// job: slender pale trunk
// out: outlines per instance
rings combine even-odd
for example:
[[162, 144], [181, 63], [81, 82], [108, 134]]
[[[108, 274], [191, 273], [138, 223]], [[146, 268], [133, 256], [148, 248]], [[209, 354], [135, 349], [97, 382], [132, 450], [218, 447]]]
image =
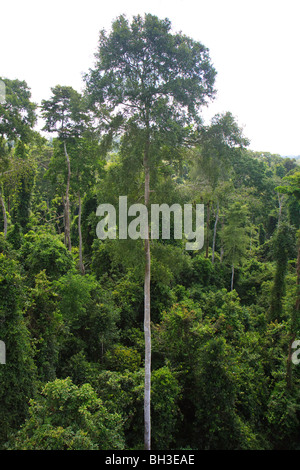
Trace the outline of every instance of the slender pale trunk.
[[7, 235], [7, 214], [5, 205], [4, 200], [2, 196], [2, 194], [0, 191], [0, 202], [2, 209], [4, 224], [4, 235], [5, 239]]
[[[151, 334], [150, 323], [151, 319], [150, 314], [150, 289], [151, 267], [150, 241], [149, 232], [149, 226], [147, 226], [147, 230], [146, 237], [144, 241], [145, 267], [144, 290], [144, 326], [145, 348], [145, 372], [144, 395], [144, 444], [145, 450], [151, 450]], [[149, 209], [150, 181], [149, 150], [150, 143], [149, 132], [147, 132], [147, 138], [144, 153], [145, 190], [144, 194], [145, 202], [145, 206]]]
[[82, 274], [85, 274], [85, 269], [83, 261], [82, 244], [82, 239], [81, 220], [82, 212], [81, 195], [79, 190], [78, 196], [79, 206], [78, 220], [78, 224], [79, 244], [79, 264], [80, 270]]
[[232, 268], [231, 283], [231, 291], [233, 291], [234, 279], [234, 264], [232, 264]]
[[210, 214], [210, 201], [208, 201], [207, 208], [207, 216], [206, 233], [206, 256], [204, 257], [208, 258], [209, 244], [209, 232]]
[[67, 245], [69, 251], [71, 251], [71, 240], [70, 231], [71, 233], [70, 224], [70, 204], [69, 200], [70, 182], [71, 174], [70, 159], [67, 150], [66, 146], [66, 142], [64, 140], [64, 150], [67, 163], [67, 185], [66, 189], [65, 206], [65, 235], [66, 247]]
[[[223, 262], [224, 252], [224, 246], [222, 241], [222, 243], [220, 253], [220, 260], [221, 264]], [[222, 231], [224, 228], [224, 218], [222, 218]]]
[[219, 202], [217, 202], [217, 208], [215, 220], [213, 236], [212, 251], [212, 263], [214, 263], [215, 251], [216, 240], [217, 228], [219, 217]]

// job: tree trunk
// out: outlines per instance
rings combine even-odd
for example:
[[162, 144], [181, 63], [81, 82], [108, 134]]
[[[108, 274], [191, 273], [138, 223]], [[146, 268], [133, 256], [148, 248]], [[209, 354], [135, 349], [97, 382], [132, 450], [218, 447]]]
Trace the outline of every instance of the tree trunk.
[[0, 191], [0, 201], [2, 209], [3, 216], [4, 222], [4, 236], [6, 239], [7, 233], [7, 214], [3, 197], [2, 198], [2, 194]]
[[231, 284], [231, 291], [233, 291], [234, 279], [234, 264], [232, 264], [232, 269]]
[[[145, 450], [151, 450], [151, 368], [151, 341], [150, 318], [150, 289], [151, 267], [150, 242], [149, 235], [149, 226], [147, 226], [147, 231], [144, 243], [145, 263], [144, 295], [144, 326], [145, 348], [145, 369], [144, 404], [144, 444]], [[150, 141], [148, 136], [146, 143], [144, 154], [145, 189], [145, 205], [148, 209], [149, 204], [150, 186], [149, 150]]]
[[82, 244], [82, 237], [81, 222], [82, 208], [80, 190], [78, 194], [79, 204], [78, 224], [79, 244], [79, 262], [80, 272], [83, 274], [85, 274], [85, 269], [83, 261]]
[[[224, 262], [223, 261], [224, 253], [224, 248], [223, 241], [221, 246], [220, 253], [220, 263]], [[222, 231], [224, 228], [224, 218], [222, 218]]]
[[71, 233], [70, 224], [70, 209], [69, 196], [70, 184], [71, 172], [70, 161], [66, 146], [66, 142], [64, 140], [64, 150], [67, 163], [67, 168], [68, 172], [67, 177], [67, 186], [66, 190], [65, 207], [65, 233], [66, 247], [67, 245], [69, 251], [71, 251], [71, 240], [70, 231]]
[[210, 201], [208, 201], [207, 208], [207, 213], [206, 234], [206, 253], [205, 257], [208, 258], [209, 244], [209, 232], [210, 214]]
[[217, 202], [217, 208], [215, 220], [213, 236], [212, 251], [212, 262], [214, 265], [215, 250], [216, 240], [217, 228], [219, 217], [219, 202]]

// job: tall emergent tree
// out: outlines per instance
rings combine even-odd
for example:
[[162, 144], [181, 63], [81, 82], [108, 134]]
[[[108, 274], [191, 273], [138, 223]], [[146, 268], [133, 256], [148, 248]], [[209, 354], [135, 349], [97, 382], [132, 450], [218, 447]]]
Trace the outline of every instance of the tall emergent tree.
[[[104, 127], [110, 119], [111, 126], [106, 127], [110, 134], [114, 129], [122, 130], [124, 136], [131, 135], [134, 139], [137, 158], [136, 165], [143, 168], [144, 176], [144, 203], [148, 208], [150, 196], [150, 173], [155, 172], [155, 167], [162, 158], [161, 150], [164, 145], [173, 148], [183, 144], [184, 138], [199, 122], [199, 110], [214, 94], [214, 82], [216, 73], [211, 63], [208, 50], [201, 44], [184, 35], [171, 33], [171, 22], [167, 19], [161, 20], [150, 14], [134, 17], [130, 24], [123, 14], [112, 24], [111, 32], [101, 31], [96, 64], [87, 77], [87, 89], [94, 105], [94, 110], [99, 112], [98, 117], [106, 117], [100, 121]], [[151, 262], [149, 232], [149, 226], [144, 239], [145, 267], [144, 296], [145, 371], [144, 418], [145, 429], [144, 440], [146, 449], [150, 450], [151, 444], [150, 398], [151, 382], [151, 344], [150, 321], [150, 266]]]
[[44, 130], [57, 133], [59, 138], [63, 145], [67, 168], [67, 177], [65, 199], [64, 203], [65, 207], [65, 244], [71, 252], [71, 238], [70, 234], [71, 230], [69, 194], [70, 190], [71, 170], [71, 166], [70, 157], [67, 148], [67, 144], [71, 142], [80, 135], [88, 118], [85, 112], [84, 102], [82, 96], [75, 90], [71, 87], [58, 85], [51, 89], [52, 93], [52, 97], [48, 100], [42, 100], [42, 114], [45, 119], [45, 123]]
[[85, 273], [83, 258], [82, 221], [82, 200], [86, 194], [97, 180], [105, 162], [101, 158], [101, 151], [98, 138], [92, 129], [87, 128], [80, 136], [68, 141], [68, 148], [67, 152], [69, 159], [69, 163], [66, 167], [65, 161], [66, 161], [64, 146], [59, 139], [54, 142], [53, 151], [53, 155], [50, 161], [47, 176], [53, 185], [59, 191], [64, 190], [65, 184], [65, 180], [70, 177], [69, 185], [66, 186], [69, 194], [78, 199], [78, 220], [79, 258], [79, 267], [82, 274]]
[[15, 174], [19, 167], [22, 173], [24, 165], [24, 160], [17, 161], [12, 164], [10, 160], [11, 154], [11, 147], [19, 142], [20, 147], [27, 143], [31, 140], [33, 133], [33, 127], [36, 121], [36, 104], [31, 101], [31, 93], [29, 87], [25, 81], [5, 79], [0, 77], [5, 84], [6, 93], [4, 102], [0, 104], [0, 204], [2, 208], [4, 224], [4, 234], [7, 235], [7, 211], [2, 189], [3, 176], [14, 169]]

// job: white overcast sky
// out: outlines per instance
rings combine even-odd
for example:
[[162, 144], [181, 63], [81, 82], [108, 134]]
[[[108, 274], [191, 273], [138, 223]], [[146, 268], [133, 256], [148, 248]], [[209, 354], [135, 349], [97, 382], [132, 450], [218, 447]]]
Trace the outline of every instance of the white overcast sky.
[[83, 86], [82, 75], [93, 65], [100, 29], [109, 30], [112, 21], [124, 12], [129, 18], [133, 15], [148, 13], [170, 19], [174, 31], [180, 31], [205, 45], [210, 51], [211, 60], [218, 73], [216, 82], [217, 98], [203, 114], [207, 121], [216, 113], [230, 111], [244, 129], [244, 133], [251, 141], [250, 148], [254, 150], [289, 155], [300, 155], [299, 120], [300, 106], [300, 0], [86, 0], [8, 0], [0, 0], [0, 76], [7, 78], [25, 80], [31, 89], [33, 100], [39, 104], [42, 99], [48, 99], [51, 94], [50, 88], [58, 84], [72, 86], [80, 92]]

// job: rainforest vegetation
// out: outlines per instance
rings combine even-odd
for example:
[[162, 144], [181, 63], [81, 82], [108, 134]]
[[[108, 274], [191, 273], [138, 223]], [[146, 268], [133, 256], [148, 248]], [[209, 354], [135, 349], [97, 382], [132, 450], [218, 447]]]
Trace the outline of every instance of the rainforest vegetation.
[[[51, 97], [36, 105], [31, 98], [30, 85], [20, 79], [1, 77], [7, 95], [0, 105], [0, 337], [5, 347], [5, 363], [0, 364], [0, 448], [10, 450], [69, 450], [178, 449], [237, 449], [250, 450], [300, 449], [300, 367], [295, 346], [300, 339], [299, 290], [300, 169], [296, 159], [253, 150], [237, 120], [230, 112], [215, 115], [207, 125], [201, 117], [201, 111], [215, 96], [215, 71], [207, 47], [180, 33], [172, 33], [170, 22], [149, 14], [129, 20], [120, 15], [109, 32], [101, 30], [94, 68], [86, 72], [83, 92], [53, 83]], [[119, 196], [128, 196], [128, 204], [181, 204], [204, 204], [204, 246], [199, 250], [186, 250], [184, 238], [175, 237], [171, 222], [170, 239], [99, 239], [96, 234], [98, 204], [112, 204], [117, 210]], [[37, 131], [37, 119], [44, 121]]]

